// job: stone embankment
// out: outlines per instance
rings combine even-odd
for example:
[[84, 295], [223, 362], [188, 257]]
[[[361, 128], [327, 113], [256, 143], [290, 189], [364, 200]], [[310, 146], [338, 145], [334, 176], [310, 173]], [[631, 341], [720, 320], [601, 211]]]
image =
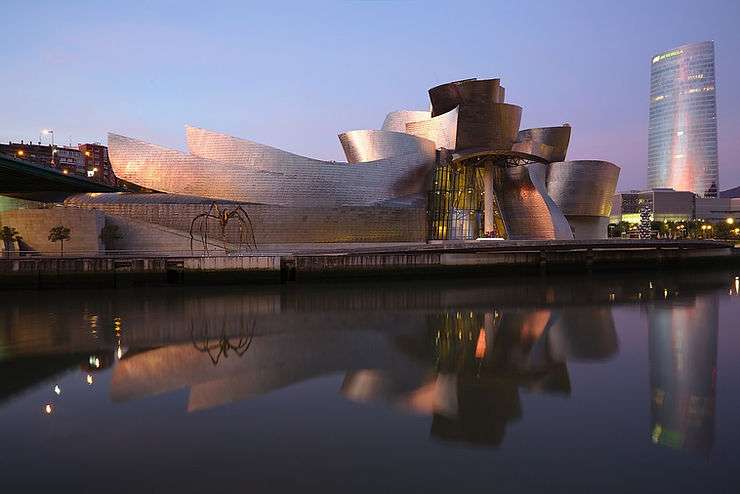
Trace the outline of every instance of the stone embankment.
[[404, 276], [483, 275], [499, 273], [514, 273], [583, 272], [613, 269], [621, 270], [666, 269], [697, 265], [714, 265], [738, 263], [740, 255], [732, 244], [714, 241], [606, 240], [596, 241], [487, 241], [353, 247], [320, 245], [290, 249], [287, 245], [279, 252], [255, 252], [236, 255], [140, 255], [120, 253], [115, 255], [6, 257], [0, 259], [0, 287], [103, 286], [118, 286], [134, 284], [263, 283], [296, 282], [328, 278], [386, 278]]

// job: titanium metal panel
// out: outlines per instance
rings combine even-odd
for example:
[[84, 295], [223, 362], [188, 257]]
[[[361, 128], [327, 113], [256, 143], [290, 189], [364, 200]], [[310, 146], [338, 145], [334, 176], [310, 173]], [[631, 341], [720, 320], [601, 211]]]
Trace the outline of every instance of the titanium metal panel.
[[565, 240], [573, 238], [570, 228], [564, 216], [547, 194], [544, 181], [546, 164], [534, 164], [505, 167], [492, 166], [485, 180], [491, 180], [492, 188], [503, 220], [506, 227], [508, 239], [513, 240], [529, 239], [534, 240]]
[[546, 183], [549, 194], [565, 215], [608, 217], [611, 213], [612, 203], [620, 171], [619, 167], [609, 162], [592, 160], [576, 160], [552, 163], [548, 167]]
[[555, 239], [560, 240], [568, 240], [574, 238], [571, 227], [564, 213], [548, 193], [546, 183], [548, 168], [548, 164], [538, 163], [532, 163], [527, 165], [532, 182], [543, 199], [549, 211], [555, 234]]
[[343, 133], [338, 135], [339, 139], [349, 163], [361, 163], [411, 154], [433, 157], [435, 153], [435, 143], [431, 140], [404, 133], [379, 130], [356, 130]]
[[461, 105], [459, 109], [456, 139], [456, 151], [464, 155], [466, 149], [482, 149], [510, 151], [517, 139], [522, 112], [522, 108], [516, 105], [501, 103], [491, 103], [486, 106], [478, 105]]
[[422, 121], [431, 118], [431, 111], [405, 110], [400, 110], [389, 113], [386, 117], [380, 130], [399, 132], [406, 132], [406, 124], [410, 122]]
[[604, 239], [608, 238], [608, 226], [610, 222], [610, 217], [602, 216], [589, 216], [565, 215], [573, 232], [574, 239], [579, 240], [583, 240]]
[[447, 113], [457, 106], [464, 104], [468, 104], [474, 106], [487, 106], [493, 103], [503, 103], [505, 94], [504, 88], [500, 86], [500, 79], [479, 80], [475, 79], [468, 79], [466, 80], [454, 81], [437, 86], [429, 90], [429, 95], [432, 106], [432, 117]]
[[436, 147], [445, 149], [454, 150], [456, 146], [458, 118], [458, 108], [456, 107], [448, 112], [428, 119], [406, 123], [405, 128], [405, 132], [419, 137], [429, 139], [435, 142]]
[[[373, 161], [362, 162], [362, 170], [358, 169], [352, 170], [346, 162], [324, 161], [305, 157], [251, 141], [204, 129], [187, 126], [186, 133], [188, 148], [193, 155], [230, 164], [245, 165], [270, 172], [294, 174], [301, 168], [306, 168], [306, 173], [313, 176], [318, 180], [346, 180], [345, 187], [355, 183], [360, 187], [366, 181], [368, 186], [373, 185], [369, 181], [385, 173], [389, 173], [392, 182], [405, 183], [411, 178], [430, 172], [436, 157], [433, 143], [421, 142], [413, 137], [415, 144], [405, 148], [407, 153]], [[423, 183], [415, 187], [404, 187], [384, 199], [423, 192]], [[402, 137], [395, 136], [407, 143], [412, 142]]]
[[335, 206], [372, 205], [393, 199], [420, 193], [426, 190], [426, 179], [434, 162], [435, 154], [430, 142], [426, 154], [414, 153], [350, 166], [346, 163], [326, 162], [303, 157], [262, 145], [203, 130], [197, 128], [198, 132], [189, 132], [189, 147], [201, 155], [187, 154], [115, 134], [109, 134], [109, 153], [112, 166], [117, 176], [136, 184], [163, 192], [256, 203], [289, 206]]
[[186, 125], [185, 128], [188, 151], [193, 155], [208, 159], [236, 165], [245, 165], [267, 170], [273, 169], [277, 163], [290, 163], [306, 165], [310, 164], [319, 166], [327, 162], [302, 156], [256, 142], [238, 138], [201, 128]]
[[512, 148], [515, 151], [531, 154], [539, 157], [548, 162], [559, 162], [565, 160], [571, 134], [571, 127], [566, 125], [556, 127], [549, 127], [526, 129], [519, 131], [517, 139]]

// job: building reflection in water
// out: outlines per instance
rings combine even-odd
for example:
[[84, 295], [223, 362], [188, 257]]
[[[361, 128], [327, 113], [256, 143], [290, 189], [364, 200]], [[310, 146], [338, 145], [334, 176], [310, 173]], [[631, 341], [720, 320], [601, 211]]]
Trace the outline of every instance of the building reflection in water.
[[[436, 439], [496, 446], [504, 441], [507, 427], [526, 413], [520, 391], [570, 396], [569, 361], [599, 361], [617, 354], [618, 343], [611, 311], [614, 304], [643, 304], [648, 314], [652, 399], [652, 439], [659, 444], [688, 449], [709, 450], [713, 440], [719, 292], [727, 293], [727, 275], [693, 274], [684, 278], [622, 280], [611, 285], [608, 280], [552, 286], [545, 283], [435, 289], [426, 285], [366, 286], [287, 291], [277, 289], [245, 294], [237, 291], [156, 292], [162, 299], [144, 294], [120, 298], [112, 305], [96, 299], [67, 308], [68, 301], [40, 298], [0, 306], [0, 349], [6, 349], [0, 360], [0, 404], [73, 368], [98, 389], [97, 372], [112, 373], [108, 391], [113, 402], [123, 402], [188, 388], [187, 411], [195, 412], [264, 394], [319, 376], [342, 374], [341, 395], [354, 402], [378, 402], [429, 417], [431, 434]], [[740, 283], [733, 275], [729, 292], [736, 294]]]
[[431, 435], [438, 439], [498, 446], [503, 440], [507, 424], [522, 417], [523, 413], [519, 395], [520, 387], [531, 392], [570, 395], [570, 383], [566, 362], [570, 360], [600, 360], [615, 354], [618, 346], [610, 307], [581, 307], [561, 309], [495, 310], [484, 312], [448, 312], [430, 319], [430, 335], [417, 341], [397, 340], [397, 345], [420, 362], [434, 362], [434, 371], [417, 387], [404, 382], [406, 376], [387, 371], [365, 370], [347, 373], [341, 391], [347, 398], [358, 401], [382, 400], [407, 409], [432, 416]]
[[507, 423], [521, 416], [519, 388], [546, 393], [570, 394], [570, 386], [566, 361], [572, 359], [603, 359], [617, 352], [617, 340], [609, 306], [592, 308], [534, 309], [419, 315], [425, 321], [409, 330], [349, 331], [345, 328], [285, 332], [250, 336], [248, 352], [233, 352], [218, 360], [203, 349], [232, 347], [239, 339], [229, 335], [245, 332], [236, 328], [223, 331], [220, 344], [215, 337], [208, 346], [200, 340], [127, 355], [114, 367], [110, 393], [113, 401], [127, 401], [186, 387], [190, 388], [187, 410], [197, 411], [262, 394], [314, 377], [340, 372], [346, 373], [340, 393], [349, 399], [357, 401], [385, 401], [406, 409], [432, 416], [432, 435], [439, 438], [497, 445], [502, 441]]
[[715, 293], [668, 303], [651, 305], [647, 310], [649, 327], [651, 402], [651, 438], [654, 443], [672, 448], [703, 452], [708, 452], [713, 447], [716, 386], [718, 327], [718, 299]]

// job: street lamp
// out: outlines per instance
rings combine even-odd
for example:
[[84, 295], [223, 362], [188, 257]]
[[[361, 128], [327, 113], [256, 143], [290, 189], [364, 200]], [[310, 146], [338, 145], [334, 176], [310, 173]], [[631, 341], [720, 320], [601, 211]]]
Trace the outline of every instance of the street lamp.
[[729, 226], [730, 225], [734, 224], [734, 218], [730, 217], [729, 216], [726, 220], [726, 222]]
[[43, 129], [41, 134], [47, 135], [51, 135], [51, 141], [52, 153], [51, 164], [52, 168], [55, 168], [55, 154], [54, 135], [54, 131], [51, 129]]
[[42, 134], [47, 135], [51, 135], [51, 144], [53, 148], [54, 146], [54, 131], [51, 129], [43, 129], [42, 132]]

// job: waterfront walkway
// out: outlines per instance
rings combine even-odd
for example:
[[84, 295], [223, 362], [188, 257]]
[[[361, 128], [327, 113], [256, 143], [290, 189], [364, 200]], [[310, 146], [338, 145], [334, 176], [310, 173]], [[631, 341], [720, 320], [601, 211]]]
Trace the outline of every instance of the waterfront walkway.
[[18, 286], [96, 285], [111, 286], [134, 283], [209, 283], [292, 282], [323, 278], [338, 278], [457, 275], [491, 274], [496, 272], [517, 273], [546, 273], [550, 271], [583, 271], [607, 269], [633, 270], [677, 267], [700, 264], [734, 263], [740, 261], [738, 250], [730, 243], [706, 240], [689, 241], [612, 239], [591, 241], [495, 241], [445, 242], [420, 244], [275, 246], [269, 251], [247, 252], [236, 254], [201, 255], [122, 252], [104, 256], [73, 254], [60, 256], [8, 257], [0, 259], [0, 280], [5, 287]]

